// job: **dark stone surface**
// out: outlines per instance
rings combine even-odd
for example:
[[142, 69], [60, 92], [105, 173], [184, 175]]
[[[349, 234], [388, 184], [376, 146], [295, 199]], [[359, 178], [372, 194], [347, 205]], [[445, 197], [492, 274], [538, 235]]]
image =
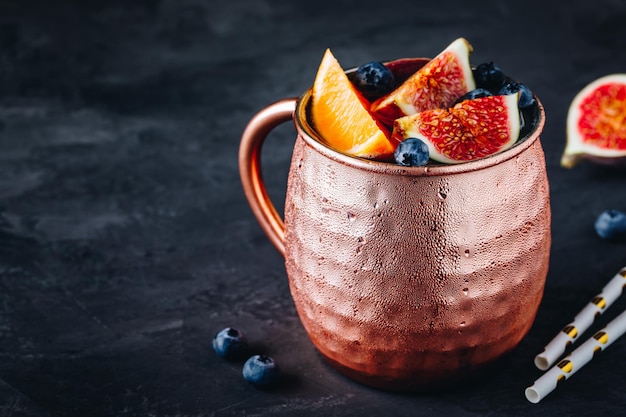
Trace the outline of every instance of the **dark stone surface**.
[[[565, 116], [570, 101], [578, 90], [598, 76], [626, 70], [626, 4], [616, 0], [572, 1], [551, 8], [546, 1], [429, 2], [390, 0], [382, 2], [294, 1], [281, 0], [41, 1], [0, 1], [0, 416], [141, 416], [318, 415], [583, 416], [620, 414], [626, 405], [626, 342], [617, 342], [537, 406], [527, 402], [522, 391], [541, 373], [532, 366], [533, 357], [626, 262], [626, 245], [599, 240], [591, 225], [603, 208], [626, 209], [626, 172], [585, 163], [572, 170], [560, 169], [559, 160], [565, 141]], [[543, 137], [551, 186], [553, 214], [552, 256], [546, 291], [535, 325], [516, 351], [480, 381], [439, 394], [396, 395], [364, 387], [337, 374], [324, 363], [306, 337], [291, 301], [282, 259], [262, 233], [244, 199], [237, 171], [238, 138], [250, 117], [262, 107], [280, 98], [300, 95], [311, 83], [325, 47], [330, 47], [345, 68], [372, 60], [411, 56], [432, 56], [460, 35], [474, 44], [473, 63], [491, 60], [535, 91], [545, 105], [548, 120]], [[242, 381], [241, 363], [219, 360], [209, 346], [214, 333], [229, 324], [246, 331], [256, 350], [272, 355], [286, 372], [286, 383], [274, 390], [260, 391]], [[276, 130], [264, 149], [264, 173], [270, 192], [280, 209], [294, 133], [287, 124]], [[602, 325], [626, 306], [622, 300], [599, 320]]]

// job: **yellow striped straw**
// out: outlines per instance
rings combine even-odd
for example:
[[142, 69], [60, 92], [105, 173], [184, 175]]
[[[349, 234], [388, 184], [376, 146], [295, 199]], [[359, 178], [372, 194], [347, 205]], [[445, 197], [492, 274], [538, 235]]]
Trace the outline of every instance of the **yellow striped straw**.
[[570, 345], [593, 324], [594, 320], [606, 310], [622, 293], [623, 289], [626, 284], [626, 267], [620, 270], [603, 288], [601, 293], [592, 298], [588, 304], [575, 316], [574, 320], [563, 328], [549, 343], [544, 349], [544, 351], [536, 356], [534, 362], [537, 368], [541, 370], [547, 370], [552, 364], [558, 360], [568, 347]]
[[528, 401], [532, 403], [538, 403], [550, 393], [561, 383], [569, 378], [586, 364], [593, 359], [594, 356], [605, 349], [626, 332], [626, 311], [624, 311], [601, 330], [596, 333], [564, 359], [547, 371], [529, 387], [525, 391], [525, 395]]

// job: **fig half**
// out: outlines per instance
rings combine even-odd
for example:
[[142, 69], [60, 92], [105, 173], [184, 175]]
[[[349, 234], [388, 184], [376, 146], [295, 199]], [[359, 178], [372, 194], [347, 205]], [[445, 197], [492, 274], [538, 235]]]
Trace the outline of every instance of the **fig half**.
[[424, 141], [429, 149], [430, 158], [436, 161], [448, 164], [455, 164], [474, 160], [492, 155], [510, 148], [519, 139], [520, 123], [518, 104], [519, 93], [508, 95], [492, 96], [463, 101], [447, 109], [433, 109], [400, 118], [395, 121], [392, 135], [400, 141], [412, 137], [418, 138]]
[[567, 142], [561, 160], [561, 165], [566, 168], [572, 168], [583, 159], [587, 159], [599, 163], [611, 165], [620, 165], [626, 163], [626, 74], [612, 74], [600, 78], [590, 83], [577, 94], [570, 105], [566, 124]]
[[392, 125], [395, 119], [435, 108], [448, 108], [461, 96], [475, 88], [475, 83], [469, 61], [469, 56], [472, 50], [471, 44], [465, 38], [458, 38], [439, 54], [410, 76], [398, 87], [390, 93], [378, 99], [372, 103], [370, 110], [378, 120], [382, 120], [385, 124]]

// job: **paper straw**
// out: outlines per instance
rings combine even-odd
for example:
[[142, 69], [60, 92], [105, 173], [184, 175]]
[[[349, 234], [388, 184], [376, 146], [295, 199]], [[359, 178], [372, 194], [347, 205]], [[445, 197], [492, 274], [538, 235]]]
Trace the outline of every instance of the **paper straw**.
[[597, 354], [605, 349], [626, 332], [626, 311], [624, 311], [601, 330], [597, 332], [569, 355], [548, 371], [525, 390], [526, 398], [532, 403], [537, 403], [541, 400], [556, 388], [558, 384], [569, 378], [591, 360]]
[[546, 370], [562, 355], [566, 348], [591, 326], [597, 316], [601, 315], [622, 293], [623, 289], [626, 284], [626, 266], [612, 278], [603, 288], [601, 293], [592, 298], [590, 302], [575, 316], [574, 320], [563, 328], [549, 343], [544, 349], [544, 351], [536, 356], [534, 362], [537, 368], [541, 370]]

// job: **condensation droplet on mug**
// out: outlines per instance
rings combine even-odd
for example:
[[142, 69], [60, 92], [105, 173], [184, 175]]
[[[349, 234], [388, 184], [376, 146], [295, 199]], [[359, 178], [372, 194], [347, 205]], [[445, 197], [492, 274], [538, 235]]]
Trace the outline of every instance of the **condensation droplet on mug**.
[[325, 197], [322, 198], [322, 203], [328, 203], [328, 199]]
[[462, 290], [464, 294], [464, 295], [468, 295], [469, 291], [469, 288], [465, 287], [467, 288], [463, 288], [463, 290]]
[[447, 198], [447, 194], [442, 190], [440, 190], [438, 194], [438, 195], [441, 200], [445, 200]]
[[375, 208], [373, 209], [377, 209], [379, 205], [378, 206], [378, 202], [375, 202], [373, 207]]
[[303, 164], [303, 159], [300, 159], [297, 166], [298, 168], [302, 168]]
[[524, 223], [521, 230], [522, 233], [525, 234], [529, 233], [534, 226], [534, 223], [530, 221], [528, 221]]
[[355, 221], [356, 217], [356, 215], [354, 213], [350, 212], [348, 212], [347, 215], [349, 221], [351, 222]]
[[464, 254], [464, 255], [466, 258], [470, 257], [470, 251], [469, 249], [465, 249]]

